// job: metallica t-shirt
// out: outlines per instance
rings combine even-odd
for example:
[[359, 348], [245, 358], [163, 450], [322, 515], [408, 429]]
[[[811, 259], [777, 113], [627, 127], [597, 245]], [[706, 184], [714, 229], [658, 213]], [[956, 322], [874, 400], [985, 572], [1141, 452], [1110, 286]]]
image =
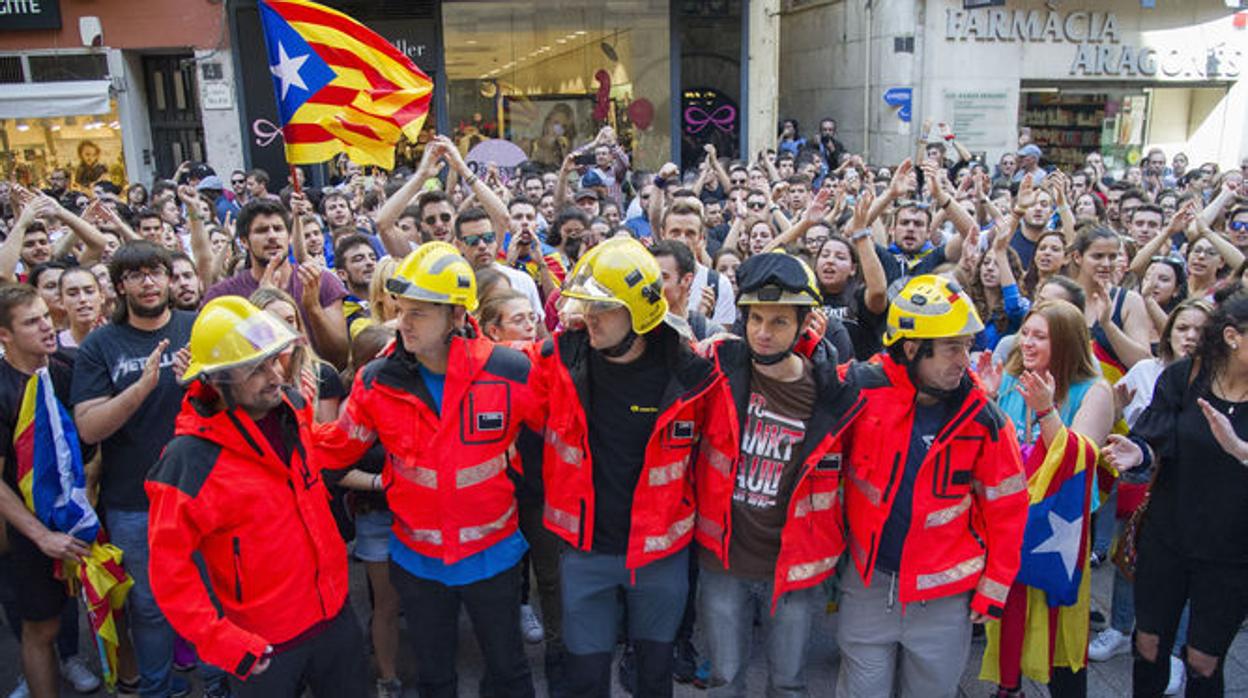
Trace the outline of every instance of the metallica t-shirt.
[[762, 375], [756, 370], [752, 371], [748, 412], [741, 440], [741, 450], [732, 502], [732, 535], [729, 546], [729, 568], [732, 573], [743, 578], [766, 580], [772, 579], [780, 547], [780, 536], [787, 517], [788, 504], [800, 469], [800, 448], [806, 437], [806, 424], [812, 413], [816, 392], [816, 385], [811, 363], [804, 360], [802, 377], [794, 382], [782, 382]]

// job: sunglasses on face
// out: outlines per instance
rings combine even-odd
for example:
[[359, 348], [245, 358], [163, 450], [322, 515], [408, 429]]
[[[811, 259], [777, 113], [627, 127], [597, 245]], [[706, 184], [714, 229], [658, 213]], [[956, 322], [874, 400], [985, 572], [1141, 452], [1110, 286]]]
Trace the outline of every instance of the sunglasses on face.
[[452, 218], [452, 214], [448, 213], [443, 213], [439, 214], [427, 216], [422, 220], [428, 225], [432, 225], [439, 221], [439, 219], [444, 223], [449, 223]]
[[747, 202], [747, 208], [754, 210], [763, 210], [768, 205], [764, 202]]
[[1239, 232], [1248, 231], [1248, 221], [1233, 221], [1228, 224], [1228, 229], [1230, 230]]
[[232, 184], [236, 185], [240, 185], [245, 183], [245, 179], [234, 179], [230, 181], [232, 182]]
[[488, 245], [494, 243], [496, 239], [496, 232], [490, 231], [482, 234], [463, 236], [462, 241], [469, 247], [474, 247], [483, 242]]

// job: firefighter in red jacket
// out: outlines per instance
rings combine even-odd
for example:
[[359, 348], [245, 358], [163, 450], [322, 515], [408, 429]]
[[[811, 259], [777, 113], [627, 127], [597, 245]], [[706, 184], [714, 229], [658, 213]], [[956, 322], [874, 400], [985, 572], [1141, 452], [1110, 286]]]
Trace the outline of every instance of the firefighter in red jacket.
[[417, 689], [421, 695], [454, 696], [457, 690], [456, 651], [460, 607], [466, 607], [485, 661], [487, 683], [495, 697], [533, 697], [534, 689], [520, 631], [520, 562], [528, 546], [518, 527], [516, 491], [509, 475], [511, 449], [523, 420], [540, 431], [540, 410], [528, 385], [531, 363], [525, 354], [476, 335], [466, 315], [477, 308], [476, 282], [472, 267], [446, 242], [428, 242], [409, 254], [386, 283], [399, 308], [398, 338], [388, 352], [362, 367], [338, 422], [318, 426], [318, 448], [328, 467], [348, 467], [378, 440], [388, 453], [381, 482], [394, 518], [390, 548], [390, 577], [400, 597], [415, 649]]
[[583, 315], [585, 329], [565, 330], [543, 344], [537, 357], [539, 386], [548, 411], [543, 464], [545, 525], [569, 544], [560, 562], [567, 693], [578, 698], [609, 695], [611, 658], [617, 639], [620, 594], [627, 605], [627, 633], [635, 649], [638, 669], [637, 694], [659, 698], [672, 695], [673, 642], [685, 605], [689, 571], [689, 551], [695, 518], [692, 470], [705, 460], [727, 469], [732, 448], [726, 385], [710, 360], [695, 355], [687, 339], [664, 321], [667, 313], [659, 264], [638, 241], [618, 237], [600, 244], [581, 257], [563, 287], [565, 317]]
[[841, 369], [866, 399], [866, 407], [846, 432], [845, 507], [852, 568], [843, 575], [838, 636], [842, 659], [838, 696], [894, 695], [934, 697], [955, 695], [968, 657], [972, 623], [1001, 617], [1008, 590], [1018, 569], [1027, 509], [1026, 480], [1013, 427], [968, 371], [973, 337], [983, 326], [968, 296], [953, 282], [930, 274], [911, 278], [890, 304], [884, 343], [888, 350], [868, 363], [855, 363]]
[[[171, 441], [148, 477], [150, 564], [153, 595], [174, 629], [196, 647], [201, 658], [243, 680], [236, 688], [238, 696], [295, 697], [307, 685], [316, 696], [368, 696], [362, 631], [348, 603], [347, 551], [333, 519], [317, 460], [309, 457], [313, 410], [297, 391], [284, 386], [279, 355], [297, 339], [284, 323], [238, 296], [224, 296], [207, 303], [194, 324], [190, 341], [190, 362], [182, 379], [190, 383]], [[192, 555], [202, 554], [210, 595]]]
[[727, 339], [714, 344], [714, 356], [730, 387], [733, 452], [740, 455], [729, 464], [706, 461], [695, 474], [698, 514], [696, 536], [701, 567], [699, 609], [711, 660], [711, 683], [723, 696], [743, 696], [755, 614], [767, 628], [768, 689], [776, 695], [806, 695], [806, 651], [814, 618], [823, 614], [826, 597], [819, 584], [834, 572], [844, 547], [843, 512], [838, 492], [843, 458], [840, 434], [864, 408], [856, 390], [840, 382], [834, 358], [817, 364], [794, 351], [809, 312], [822, 304], [811, 268], [794, 256], [779, 252], [752, 256], [737, 269], [739, 329], [746, 339]]

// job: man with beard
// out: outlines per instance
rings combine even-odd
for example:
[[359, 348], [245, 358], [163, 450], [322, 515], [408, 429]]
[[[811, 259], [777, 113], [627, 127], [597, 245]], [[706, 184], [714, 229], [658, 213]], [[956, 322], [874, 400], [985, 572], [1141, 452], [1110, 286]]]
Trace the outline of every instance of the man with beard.
[[514, 290], [525, 295], [531, 303], [536, 316], [539, 336], [544, 336], [545, 330], [542, 302], [532, 278], [525, 272], [498, 262], [498, 235], [494, 229], [491, 219], [483, 209], [474, 207], [464, 211], [457, 217], [454, 228], [457, 248], [475, 271], [485, 268], [493, 268], [505, 275]]
[[1054, 211], [1053, 197], [1048, 191], [1036, 188], [1030, 192], [1021, 192], [1016, 204], [1014, 213], [1021, 223], [1010, 242], [1010, 246], [1019, 256], [1024, 268], [1030, 267], [1040, 236], [1048, 229], [1048, 225]]
[[202, 284], [197, 274], [194, 263], [189, 256], [181, 252], [171, 253], [172, 271], [170, 278], [170, 292], [171, 300], [175, 309], [187, 311], [195, 311], [199, 308], [202, 295]]
[[183, 392], [173, 373], [174, 354], [188, 343], [195, 314], [171, 308], [169, 284], [173, 266], [168, 252], [149, 242], [137, 241], [118, 249], [110, 262], [109, 273], [118, 297], [113, 322], [90, 332], [77, 351], [72, 390], [75, 421], [82, 441], [100, 444], [102, 454], [99, 501], [106, 514], [105, 524], [113, 543], [123, 550], [123, 566], [135, 582], [127, 598], [128, 616], [140, 674], [138, 689], [144, 695], [185, 695], [186, 681], [172, 674], [174, 634], [153, 598], [148, 571], [148, 502], [144, 489], [144, 477], [171, 438]]
[[349, 292], [343, 300], [343, 310], [347, 324], [348, 334], [352, 338], [370, 322], [368, 302], [369, 288], [377, 262], [377, 255], [368, 237], [361, 234], [351, 234], [337, 240], [334, 259], [335, 273]]
[[[248, 255], [248, 265], [236, 274], [215, 284], [204, 295], [205, 302], [222, 295], [238, 295], [246, 298], [256, 291], [265, 277], [277, 287], [291, 294], [299, 305], [302, 318], [314, 348], [319, 355], [337, 366], [345, 366], [349, 351], [349, 344], [342, 301], [348, 293], [339, 279], [327, 270], [302, 269], [287, 258], [290, 245], [288, 210], [277, 200], [260, 199], [249, 202], [240, 212], [236, 228]], [[318, 297], [319, 302], [303, 301], [305, 283]]]

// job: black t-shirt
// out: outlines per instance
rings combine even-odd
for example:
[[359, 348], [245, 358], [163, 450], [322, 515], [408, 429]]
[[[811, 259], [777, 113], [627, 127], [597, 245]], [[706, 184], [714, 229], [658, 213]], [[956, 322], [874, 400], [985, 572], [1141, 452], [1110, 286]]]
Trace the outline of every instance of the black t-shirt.
[[322, 361], [317, 363], [318, 395], [320, 399], [343, 399], [349, 396], [338, 373], [331, 364]]
[[633, 496], [644, 464], [645, 451], [656, 423], [664, 390], [669, 382], [670, 371], [656, 342], [650, 341], [641, 357], [627, 365], [608, 362], [598, 351], [591, 351], [589, 360], [590, 402], [587, 412], [589, 445], [593, 460], [593, 480], [595, 492], [595, 511], [592, 550], [600, 554], [625, 555], [630, 532]]
[[[865, 361], [882, 349], [882, 335], [887, 314], [873, 314], [865, 306], [865, 286], [858, 283], [850, 284], [838, 294], [825, 293], [823, 311], [826, 317], [839, 319], [848, 333], [853, 347], [853, 358]], [[850, 356], [840, 355], [838, 361], [843, 362], [849, 360]]]
[[[16, 478], [17, 458], [13, 440], [25, 391], [31, 375], [14, 368], [7, 360], [0, 359], [0, 442], [0, 452], [3, 456], [3, 481], [20, 495]], [[73, 372], [73, 362], [67, 354], [59, 351], [49, 358], [49, 369], [56, 397], [68, 408]], [[89, 459], [89, 449], [84, 449], [83, 459]]]
[[159, 457], [164, 447], [173, 437], [175, 419], [179, 411], [184, 391], [175, 379], [172, 368], [176, 352], [188, 343], [196, 314], [174, 310], [168, 323], [152, 332], [139, 330], [129, 325], [109, 324], [92, 331], [79, 348], [73, 376], [72, 400], [75, 405], [92, 399], [114, 397], [139, 380], [148, 356], [164, 338], [171, 341], [161, 357], [160, 377], [157, 387], [119, 429], [102, 442], [100, 501], [103, 506], [128, 511], [141, 511], [149, 508], [143, 485], [147, 472]]
[[1131, 433], [1148, 441], [1158, 456], [1156, 480], [1153, 485], [1149, 507], [1142, 528], [1145, 536], [1156, 534], [1172, 547], [1193, 558], [1228, 564], [1248, 564], [1248, 470], [1216, 442], [1196, 399], [1202, 396], [1218, 411], [1227, 416], [1240, 439], [1248, 439], [1248, 403], [1229, 403], [1214, 396], [1209, 389], [1210, 380], [1207, 373], [1198, 376], [1188, 385], [1192, 362], [1185, 358], [1166, 368], [1158, 379], [1151, 403], [1136, 421]]
[[911, 525], [914, 488], [919, 469], [937, 435], [952, 415], [952, 408], [945, 400], [932, 405], [916, 404], [915, 415], [904, 469], [893, 503], [881, 534], [875, 569], [887, 572], [899, 572], [903, 546]]

